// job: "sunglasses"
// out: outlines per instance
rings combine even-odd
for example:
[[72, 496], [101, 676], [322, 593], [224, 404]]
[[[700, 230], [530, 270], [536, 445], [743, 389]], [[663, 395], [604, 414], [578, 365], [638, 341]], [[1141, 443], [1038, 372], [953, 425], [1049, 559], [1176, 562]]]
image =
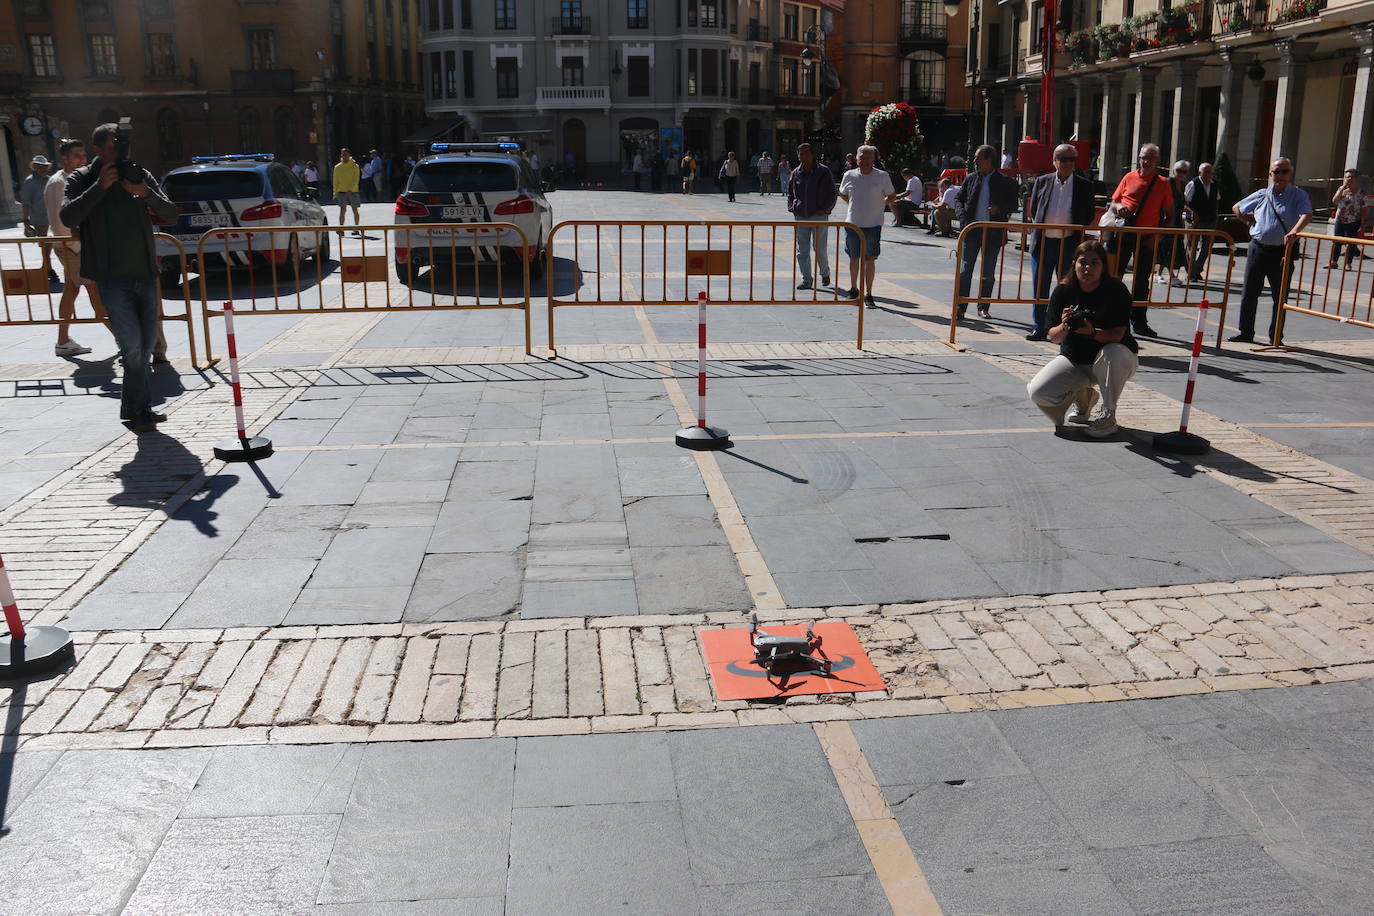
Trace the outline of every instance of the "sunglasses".
[[1076, 158], [1056, 157], [1056, 161], [1061, 162], [1071, 163], [1076, 162]]
[[1278, 169], [1272, 169], [1270, 174], [1286, 174], [1291, 172], [1292, 170], [1288, 168], [1280, 168]]

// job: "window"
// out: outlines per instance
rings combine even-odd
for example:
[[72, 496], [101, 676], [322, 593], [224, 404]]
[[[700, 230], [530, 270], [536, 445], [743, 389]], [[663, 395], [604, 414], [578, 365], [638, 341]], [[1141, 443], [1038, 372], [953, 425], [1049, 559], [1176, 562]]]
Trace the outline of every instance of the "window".
[[143, 0], [143, 6], [145, 17], [149, 19], [161, 19], [165, 20], [173, 18], [173, 10], [171, 0]]
[[584, 85], [584, 59], [580, 57], [563, 57], [561, 64], [561, 85], [567, 87]]
[[794, 4], [783, 4], [783, 36], [786, 40], [797, 41], [799, 36], [798, 25], [798, 6]]
[[156, 127], [160, 156], [164, 164], [175, 162], [181, 160], [183, 155], [180, 118], [173, 109], [163, 109], [158, 112], [156, 120]]
[[150, 77], [170, 77], [176, 74], [177, 68], [172, 35], [168, 33], [152, 33], [147, 36], [148, 40], [147, 50], [148, 54], [147, 65], [147, 72]]
[[698, 0], [687, 0], [687, 4], [688, 12], [687, 11], [688, 20], [687, 25], [690, 27], [696, 27], [698, 20]]
[[915, 52], [903, 63], [903, 81], [908, 100], [923, 104], [943, 104], [945, 93], [945, 60], [938, 52], [924, 50]]
[[518, 72], [518, 66], [517, 59], [512, 57], [500, 57], [496, 62], [497, 98], [515, 98], [519, 97]]
[[261, 138], [261, 125], [259, 113], [254, 108], [241, 108], [238, 114], [239, 143], [241, 151], [256, 151], [262, 147]]
[[246, 35], [249, 53], [249, 68], [255, 70], [276, 69], [275, 34], [274, 29], [266, 28], [253, 28], [247, 30]]
[[54, 41], [52, 34], [28, 34], [27, 39], [32, 71], [35, 77], [56, 77], [58, 73]]
[[648, 0], [627, 0], [627, 28], [634, 29], [648, 29]]
[[86, 21], [97, 20], [108, 20], [112, 18], [110, 0], [81, 0], [79, 12], [82, 19]]
[[430, 99], [438, 99], [443, 97], [444, 90], [443, 71], [443, 60], [441, 52], [433, 52], [429, 54], [430, 64], [429, 95]]
[[495, 0], [495, 28], [499, 30], [514, 30], [516, 26], [516, 11], [515, 0]]
[[1036, 1], [1032, 6], [1030, 21], [1031, 21], [1031, 40], [1030, 53], [1039, 54], [1042, 50], [1042, 37], [1044, 21], [1044, 4]]
[[801, 11], [802, 15], [801, 26], [801, 35], [806, 36], [811, 29], [815, 29], [817, 25], [817, 10], [812, 7], [804, 7]]
[[560, 24], [564, 32], [581, 33], [583, 27], [582, 8], [582, 0], [560, 0]]
[[687, 54], [687, 96], [695, 96], [698, 94], [698, 51], [695, 49], [688, 49]]
[[475, 97], [475, 75], [474, 52], [470, 51], [463, 51], [462, 56], [464, 97], [470, 99]]
[[460, 0], [460, 23], [462, 28], [467, 29], [472, 29], [472, 11], [471, 0]]
[[119, 73], [115, 47], [114, 35], [109, 34], [92, 34], [88, 36], [91, 72], [95, 76], [115, 76]]
[[817, 67], [814, 65], [809, 67], [805, 66], [801, 67], [801, 94], [805, 96], [814, 96], [817, 94], [816, 87], [816, 73]]
[[444, 97], [457, 99], [458, 95], [456, 60], [456, 51], [444, 51]]
[[712, 49], [706, 49], [701, 51], [701, 95], [714, 96], [719, 95], [719, 51]]
[[334, 49], [335, 75], [340, 78], [346, 78], [348, 71], [348, 64], [345, 39], [343, 35], [334, 35]]
[[717, 14], [717, 8], [715, 0], [700, 0], [699, 15], [700, 13], [700, 26], [706, 28], [716, 28], [718, 25]]
[[736, 58], [729, 61], [729, 94], [731, 98], [739, 98], [739, 62]]
[[412, 85], [412, 79], [411, 56], [407, 53], [401, 53], [402, 71], [402, 79], [407, 86]]
[[626, 59], [627, 71], [627, 94], [632, 97], [648, 97], [651, 93], [651, 79], [649, 61], [648, 56], [631, 56]]

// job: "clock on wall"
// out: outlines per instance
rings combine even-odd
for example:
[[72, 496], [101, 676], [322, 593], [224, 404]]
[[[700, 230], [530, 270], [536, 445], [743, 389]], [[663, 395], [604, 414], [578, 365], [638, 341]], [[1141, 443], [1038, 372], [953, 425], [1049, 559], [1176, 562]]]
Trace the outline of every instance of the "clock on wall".
[[43, 131], [43, 122], [38, 116], [30, 115], [23, 118], [21, 125], [22, 132], [28, 136], [39, 136]]

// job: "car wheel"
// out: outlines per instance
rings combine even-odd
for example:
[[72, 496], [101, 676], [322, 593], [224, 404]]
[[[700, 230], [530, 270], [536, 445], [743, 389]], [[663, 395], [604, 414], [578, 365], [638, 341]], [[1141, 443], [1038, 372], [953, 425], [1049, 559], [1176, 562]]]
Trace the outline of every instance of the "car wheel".
[[398, 281], [404, 284], [409, 284], [412, 276], [410, 264], [406, 263], [396, 262], [394, 265], [396, 274]]
[[175, 289], [179, 284], [181, 277], [181, 270], [179, 264], [173, 260], [161, 266], [159, 273], [160, 281], [164, 291]]

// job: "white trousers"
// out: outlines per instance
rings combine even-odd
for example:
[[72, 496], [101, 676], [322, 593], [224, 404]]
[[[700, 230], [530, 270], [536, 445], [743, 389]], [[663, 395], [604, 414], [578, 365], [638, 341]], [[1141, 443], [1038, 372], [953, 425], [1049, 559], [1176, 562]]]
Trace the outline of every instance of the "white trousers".
[[1077, 403], [1081, 411], [1087, 409], [1091, 390], [1095, 385], [1100, 389], [1103, 409], [1108, 416], [1114, 415], [1121, 393], [1129, 379], [1135, 374], [1138, 364], [1138, 356], [1123, 344], [1113, 343], [1104, 346], [1093, 363], [1089, 365], [1076, 364], [1063, 355], [1057, 356], [1041, 370], [1027, 386], [1028, 397], [1058, 426], [1063, 425], [1070, 404]]

